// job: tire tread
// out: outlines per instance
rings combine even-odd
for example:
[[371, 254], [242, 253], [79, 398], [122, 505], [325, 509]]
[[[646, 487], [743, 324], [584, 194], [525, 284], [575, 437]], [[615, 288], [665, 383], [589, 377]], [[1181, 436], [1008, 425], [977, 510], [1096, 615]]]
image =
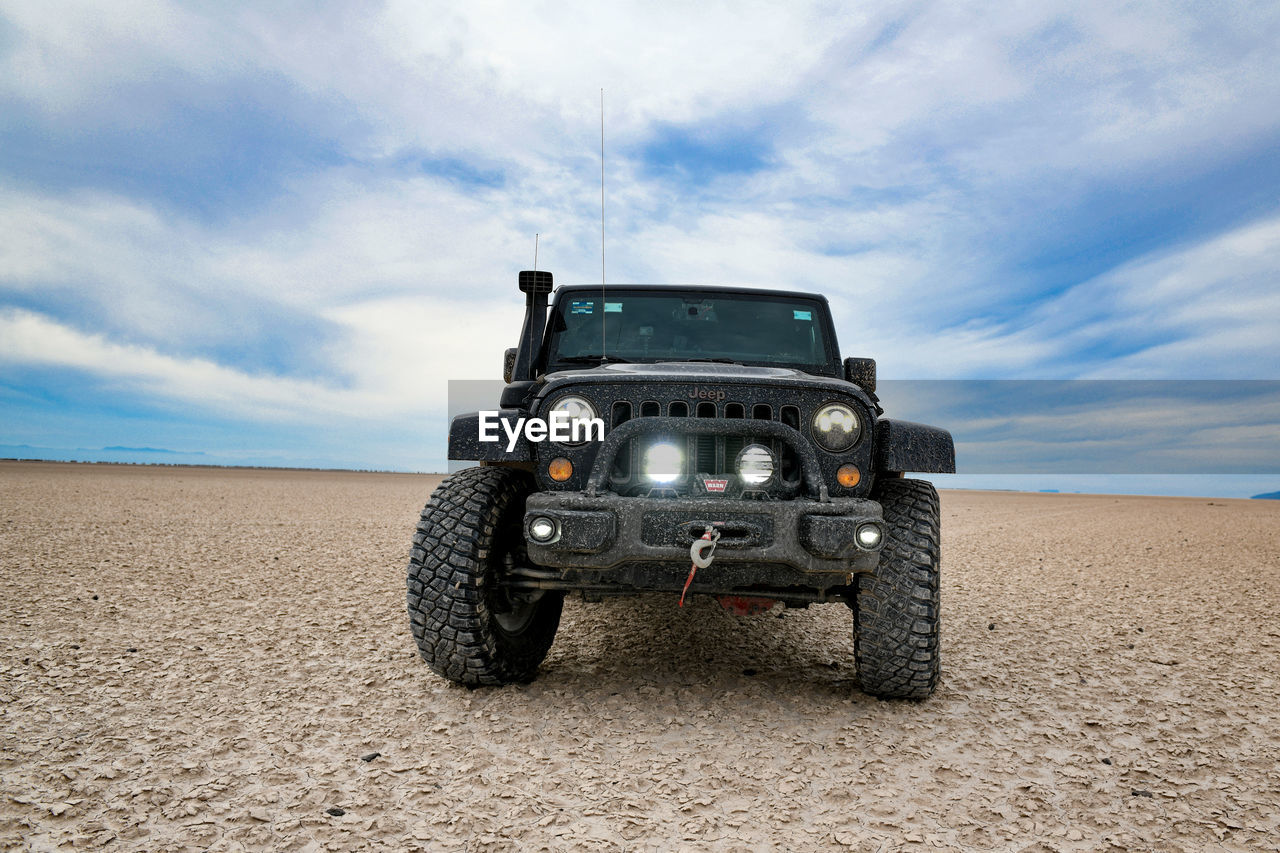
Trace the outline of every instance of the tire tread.
[[531, 485], [527, 472], [496, 467], [472, 467], [449, 476], [434, 491], [423, 510], [412, 542], [407, 579], [407, 608], [412, 632], [420, 654], [433, 671], [447, 679], [471, 686], [531, 682], [550, 647], [559, 624], [563, 594], [550, 592], [540, 599], [532, 623], [517, 636], [509, 636], [497, 626], [485, 596], [486, 584], [492, 582], [490, 563], [501, 524], [514, 512], [523, 513], [523, 501]]
[[935, 691], [940, 675], [940, 512], [937, 492], [928, 481], [908, 479], [887, 479], [877, 483], [876, 496], [881, 503], [886, 524], [886, 540], [875, 572], [858, 575], [854, 613], [855, 657], [862, 691], [883, 698], [925, 699]]

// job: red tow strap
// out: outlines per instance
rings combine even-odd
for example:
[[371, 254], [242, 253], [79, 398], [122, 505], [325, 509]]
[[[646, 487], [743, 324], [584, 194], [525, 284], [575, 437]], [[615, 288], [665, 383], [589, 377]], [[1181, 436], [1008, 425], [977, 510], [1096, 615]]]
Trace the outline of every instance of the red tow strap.
[[686, 581], [682, 590], [682, 593], [679, 602], [679, 607], [683, 607], [685, 596], [694, 578], [697, 568], [697, 564], [692, 565]]

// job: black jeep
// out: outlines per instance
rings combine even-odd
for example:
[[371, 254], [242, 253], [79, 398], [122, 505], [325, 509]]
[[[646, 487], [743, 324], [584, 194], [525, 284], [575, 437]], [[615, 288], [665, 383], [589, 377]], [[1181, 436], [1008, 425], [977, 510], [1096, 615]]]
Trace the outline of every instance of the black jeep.
[[[552, 274], [525, 271], [518, 278], [527, 306], [519, 347], [506, 351], [505, 389], [498, 410], [455, 416], [449, 434], [449, 459], [480, 462], [447, 477], [426, 503], [414, 540], [408, 572], [408, 610], [417, 647], [435, 672], [466, 685], [531, 681], [554, 640], [565, 592], [577, 591], [590, 601], [606, 595], [657, 591], [712, 595], [738, 613], [843, 600], [853, 611], [856, 666], [863, 691], [882, 697], [924, 698], [936, 688], [940, 665], [939, 504], [934, 487], [903, 472], [954, 472], [954, 446], [948, 431], [880, 417], [873, 359], [841, 358], [826, 298], [821, 295], [736, 288], [595, 285], [560, 287], [547, 313]], [[548, 423], [562, 441], [537, 440], [546, 429], [515, 430], [535, 418]]]

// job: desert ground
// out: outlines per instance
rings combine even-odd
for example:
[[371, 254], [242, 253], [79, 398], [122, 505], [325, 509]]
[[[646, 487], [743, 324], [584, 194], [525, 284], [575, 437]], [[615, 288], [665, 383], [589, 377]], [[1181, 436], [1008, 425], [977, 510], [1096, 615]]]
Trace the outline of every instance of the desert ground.
[[0, 847], [24, 849], [267, 850], [714, 849], [1276, 850], [1280, 828], [1280, 501], [944, 492], [944, 677], [937, 694], [923, 703], [883, 702], [859, 694], [853, 669], [850, 613], [840, 604], [747, 618], [730, 615], [708, 598], [679, 610], [672, 595], [568, 603], [556, 644], [533, 685], [471, 691], [438, 679], [415, 655], [404, 610], [404, 570], [417, 513], [439, 478], [425, 475], [199, 469], [4, 462], [0, 464]]

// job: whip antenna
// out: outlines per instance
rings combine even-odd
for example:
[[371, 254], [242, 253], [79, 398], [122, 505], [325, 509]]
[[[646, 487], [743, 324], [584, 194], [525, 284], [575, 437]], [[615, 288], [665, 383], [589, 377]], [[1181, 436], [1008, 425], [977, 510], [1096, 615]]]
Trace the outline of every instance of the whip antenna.
[[606, 349], [607, 345], [605, 293], [606, 282], [605, 269], [605, 160], [604, 137], [604, 89], [601, 87], [600, 94], [601, 139], [600, 143], [601, 157], [601, 257], [602, 275], [601, 308], [602, 336], [602, 353], [601, 358], [602, 364], [606, 359]]
[[538, 246], [539, 234], [535, 232], [535, 255], [532, 269], [537, 272], [538, 266]]

